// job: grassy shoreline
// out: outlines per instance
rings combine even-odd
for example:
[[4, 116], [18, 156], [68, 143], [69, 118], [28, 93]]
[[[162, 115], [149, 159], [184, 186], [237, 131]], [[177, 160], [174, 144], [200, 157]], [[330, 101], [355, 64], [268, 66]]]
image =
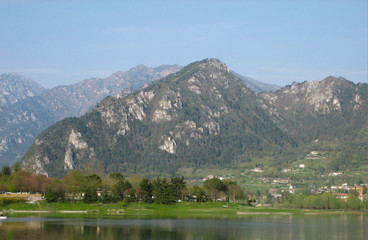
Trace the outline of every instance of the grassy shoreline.
[[224, 203], [215, 203], [211, 202], [201, 203], [196, 203], [186, 202], [167, 205], [140, 203], [131, 203], [127, 204], [122, 202], [121, 203], [101, 204], [86, 204], [81, 202], [77, 203], [51, 203], [41, 202], [38, 204], [16, 203], [12, 204], [0, 205], [0, 209], [9, 217], [43, 216], [52, 217], [104, 217], [113, 218], [117, 217], [130, 218], [239, 218], [259, 215], [263, 216], [278, 215], [284, 215], [286, 216], [295, 214], [300, 215], [315, 215], [348, 214], [368, 214], [368, 211], [352, 211], [334, 210], [292, 209], [270, 208], [255, 207], [229, 203], [224, 208]]

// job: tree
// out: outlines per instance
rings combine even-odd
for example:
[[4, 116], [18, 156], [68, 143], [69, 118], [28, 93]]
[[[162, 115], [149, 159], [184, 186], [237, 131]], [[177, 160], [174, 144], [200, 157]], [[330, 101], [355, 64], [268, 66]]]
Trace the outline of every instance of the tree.
[[6, 165], [2, 167], [2, 170], [1, 175], [6, 176], [10, 176], [12, 172], [11, 173], [11, 168], [8, 166]]
[[94, 203], [98, 201], [98, 196], [96, 190], [97, 189], [91, 188], [90, 187], [86, 189], [83, 200], [84, 202], [90, 204], [90, 203]]
[[126, 178], [120, 173], [118, 173], [114, 172], [116, 173], [112, 173], [108, 176], [112, 179], [119, 180], [123, 180]]
[[50, 203], [53, 202], [57, 202], [57, 197], [56, 193], [49, 189], [45, 195], [45, 197], [46, 201]]
[[95, 188], [93, 189], [101, 188], [102, 184], [102, 180], [101, 177], [96, 174], [90, 174], [92, 175], [87, 175], [86, 178], [86, 182], [87, 188]]
[[196, 196], [197, 202], [204, 202], [206, 199], [206, 193], [203, 188], [197, 185], [196, 185], [193, 187], [192, 194]]
[[137, 175], [133, 176], [129, 178], [129, 182], [132, 184], [132, 188], [136, 189], [134, 190], [139, 190], [141, 182], [142, 182], [143, 178], [141, 176]]
[[14, 162], [13, 169], [15, 172], [16, 172], [21, 170], [21, 166], [20, 162], [16, 162], [15, 164]]
[[355, 210], [359, 210], [360, 208], [360, 203], [361, 203], [359, 199], [353, 194], [348, 194], [348, 196], [346, 200], [347, 206], [350, 209]]
[[109, 203], [113, 201], [113, 199], [110, 193], [106, 190], [102, 193], [101, 199], [103, 203]]
[[76, 171], [72, 171], [66, 175], [63, 180], [65, 188], [66, 191], [73, 194], [75, 200], [75, 196], [86, 190], [86, 178], [80, 172]]
[[50, 187], [50, 186], [52, 179], [49, 178], [45, 175], [40, 174], [38, 175], [32, 175], [30, 178], [30, 190], [33, 192], [40, 192], [44, 194], [46, 193], [46, 192]]
[[14, 178], [13, 182], [15, 187], [17, 191], [30, 191], [31, 187], [31, 174], [22, 170], [20, 171], [19, 171], [14, 174]]
[[213, 179], [209, 179], [204, 182], [204, 186], [213, 202], [215, 202], [216, 201], [218, 196], [221, 191], [226, 191], [226, 185], [220, 179], [216, 178], [211, 178]]
[[184, 177], [175, 177], [171, 179], [172, 188], [173, 194], [175, 198], [175, 200], [182, 199], [183, 201], [184, 197], [184, 196], [187, 192], [186, 184], [184, 180]]
[[151, 203], [153, 202], [153, 197], [152, 199], [153, 193], [153, 186], [151, 182], [147, 179], [145, 177], [140, 184], [140, 191], [141, 197], [144, 202]]
[[234, 183], [232, 183], [227, 186], [229, 197], [231, 197], [233, 200], [234, 205], [236, 202], [236, 198], [240, 198], [242, 196], [243, 192], [241, 188], [238, 184]]
[[154, 200], [156, 203], [163, 204], [167, 204], [175, 202], [176, 198], [174, 194], [173, 193], [173, 185], [169, 182], [168, 182], [166, 178], [161, 179], [159, 178], [158, 178], [152, 182], [153, 187]]
[[113, 173], [109, 176], [112, 182], [112, 190], [113, 200], [116, 201], [121, 200], [123, 196], [124, 192], [128, 192], [129, 189], [133, 187], [132, 186], [129, 181], [125, 181], [125, 177], [122, 174], [118, 173]]

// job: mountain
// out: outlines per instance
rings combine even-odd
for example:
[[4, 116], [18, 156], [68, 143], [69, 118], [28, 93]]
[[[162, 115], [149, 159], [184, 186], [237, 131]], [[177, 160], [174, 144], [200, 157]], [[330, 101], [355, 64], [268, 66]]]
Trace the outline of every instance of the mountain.
[[368, 87], [368, 83], [360, 83], [356, 84], [343, 78], [338, 78], [330, 76], [320, 81], [316, 81], [299, 83], [294, 83], [279, 90], [273, 93], [261, 93], [265, 108], [275, 116], [279, 116], [281, 120], [287, 127], [289, 133], [297, 139], [299, 146], [300, 152], [308, 150], [316, 150], [329, 153], [328, 157], [327, 166], [330, 170], [349, 170], [368, 171], [368, 165]]
[[2, 83], [0, 100], [9, 104], [0, 107], [0, 161], [1, 165], [11, 164], [22, 159], [23, 156], [38, 134], [49, 126], [66, 117], [79, 116], [83, 114], [104, 98], [108, 96], [123, 96], [139, 88], [152, 81], [162, 78], [170, 73], [178, 71], [181, 67], [177, 65], [167, 65], [154, 68], [139, 65], [126, 72], [117, 72], [104, 79], [98, 78], [91, 78], [69, 86], [59, 86], [49, 90], [45, 90], [41, 87], [30, 80], [25, 80], [21, 75], [1, 75]]
[[263, 108], [261, 98], [248, 88], [244, 81], [232, 73], [226, 65], [216, 59], [206, 59], [189, 65], [176, 72], [136, 92], [123, 97], [108, 97], [80, 118], [69, 118], [55, 124], [39, 135], [24, 157], [22, 164], [25, 169], [55, 177], [61, 177], [74, 168], [87, 172], [122, 172], [126, 174], [141, 174], [154, 176], [163, 175], [174, 175], [180, 167], [231, 166], [237, 156], [247, 151], [262, 151], [280, 147], [291, 148], [296, 146], [296, 142], [284, 129], [277, 116], [272, 116]]
[[269, 84], [258, 81], [249, 77], [244, 76], [240, 75], [235, 72], [231, 72], [234, 74], [246, 83], [249, 88], [256, 93], [263, 92], [273, 92], [278, 90], [282, 87], [276, 86], [278, 85]]
[[10, 74], [0, 74], [0, 106], [12, 104], [26, 98], [31, 97], [38, 95], [45, 90], [44, 88], [35, 82], [29, 79], [27, 79], [20, 75], [15, 73]]
[[358, 131], [367, 126], [368, 85], [364, 83], [360, 83], [356, 84], [345, 79], [329, 76], [321, 81], [317, 81], [298, 83], [294, 83], [281, 89], [273, 93], [260, 93], [267, 104], [271, 106], [270, 110], [281, 116], [286, 121], [289, 129], [295, 135], [297, 135], [301, 142], [307, 142], [318, 139], [333, 139], [351, 136], [352, 138]]
[[70, 86], [60, 86], [52, 89], [46, 93], [40, 96], [47, 106], [54, 106], [52, 109], [57, 118], [60, 120], [66, 117], [79, 116], [86, 112], [104, 98], [110, 96], [125, 95], [125, 94], [136, 90], [142, 87], [146, 84], [159, 79], [171, 73], [178, 71], [181, 67], [177, 65], [166, 65], [155, 68], [147, 67], [143, 65], [139, 65], [126, 72], [119, 71], [104, 79], [98, 78], [91, 78]]

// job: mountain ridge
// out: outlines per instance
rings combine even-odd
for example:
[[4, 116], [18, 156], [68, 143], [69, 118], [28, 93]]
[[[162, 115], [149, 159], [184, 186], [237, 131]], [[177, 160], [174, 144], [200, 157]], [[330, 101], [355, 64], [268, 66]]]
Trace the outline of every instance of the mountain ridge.
[[5, 73], [0, 75], [0, 107], [6, 105], [12, 104], [26, 98], [35, 96], [41, 93], [46, 90], [42, 86], [30, 79], [28, 79], [19, 74], [15, 73], [11, 73], [5, 74]]
[[[47, 90], [40, 91], [38, 95], [22, 99], [12, 104], [8, 104], [0, 107], [0, 121], [1, 125], [0, 130], [0, 158], [3, 165], [14, 163], [16, 161], [20, 161], [26, 151], [40, 132], [56, 122], [66, 117], [79, 116], [87, 111], [106, 96], [111, 95], [124, 95], [154, 80], [161, 78], [162, 74], [166, 74], [177, 71], [181, 67], [176, 65], [167, 65], [160, 70], [166, 73], [155, 71], [154, 68], [144, 67], [138, 68], [125, 72], [121, 71], [113, 74], [106, 78], [93, 78], [87, 79], [75, 84], [66, 86], [60, 86]], [[23, 76], [19, 79], [25, 79]]]
[[[174, 175], [176, 170], [183, 165], [188, 166], [222, 165], [233, 163], [232, 159], [246, 150], [255, 149], [260, 150], [274, 146], [291, 146], [295, 145], [294, 141], [283, 131], [277, 126], [261, 107], [256, 94], [248, 88], [244, 81], [231, 73], [228, 67], [217, 59], [206, 59], [188, 65], [179, 71], [149, 85], [136, 92], [121, 98], [108, 97], [98, 104], [85, 115], [77, 119], [67, 119], [41, 134], [26, 155], [23, 161], [23, 166], [28, 170], [60, 177], [66, 172], [78, 168], [88, 171], [91, 169], [109, 172], [117, 171], [135, 173], [143, 172], [157, 174], [162, 170], [166, 174]], [[59, 141], [48, 144], [50, 135], [60, 137]]]
[[[40, 134], [25, 156], [22, 163], [23, 167], [30, 171], [60, 178], [69, 171], [77, 169], [89, 174], [97, 171], [103, 174], [114, 172], [121, 172], [127, 175], [141, 174], [147, 176], [175, 176], [180, 168], [197, 169], [211, 166], [236, 168], [237, 161], [248, 161], [252, 154], [266, 152], [271, 153], [275, 166], [281, 165], [284, 157], [289, 161], [300, 151], [305, 151], [311, 147], [323, 149], [324, 145], [315, 145], [318, 139], [330, 149], [329, 143], [334, 143], [336, 151], [343, 151], [330, 160], [330, 164], [337, 168], [358, 167], [368, 161], [361, 148], [366, 140], [361, 137], [366, 128], [367, 84], [355, 84], [344, 79], [332, 77], [319, 81], [294, 83], [275, 92], [261, 93], [256, 94], [224, 64], [217, 59], [206, 59], [188, 65], [179, 71], [152, 83], [139, 90], [124, 97], [107, 97], [84, 115], [79, 118], [68, 118], [54, 125]], [[355, 151], [354, 161], [349, 162], [350, 151]], [[282, 153], [294, 153], [288, 157]]]
[[[63, 85], [57, 86], [51, 89], [45, 89], [36, 83], [34, 84], [39, 91], [34, 92], [27, 88], [23, 92], [29, 91], [29, 94], [22, 97], [15, 94], [13, 101], [6, 101], [6, 94], [11, 93], [10, 91], [2, 91], [0, 86], [0, 100], [4, 103], [0, 108], [0, 123], [2, 123], [2, 127], [0, 127], [0, 164], [4, 165], [13, 163], [20, 160], [37, 135], [48, 126], [66, 117], [77, 117], [86, 112], [105, 97], [109, 95], [121, 97], [145, 85], [155, 81], [181, 69], [183, 66], [175, 65], [163, 65], [153, 68], [140, 64], [125, 72], [121, 71], [112, 74], [106, 78], [90, 78], [71, 85]], [[268, 84], [263, 83], [250, 78], [238, 75], [253, 91], [257, 92], [262, 90], [269, 91]], [[35, 83], [18, 74], [2, 74], [6, 81], [6, 76], [15, 77], [19, 79], [21, 85], [28, 86], [27, 83]], [[4, 89], [12, 85], [3, 81]], [[135, 81], [127, 81], [130, 79]]]

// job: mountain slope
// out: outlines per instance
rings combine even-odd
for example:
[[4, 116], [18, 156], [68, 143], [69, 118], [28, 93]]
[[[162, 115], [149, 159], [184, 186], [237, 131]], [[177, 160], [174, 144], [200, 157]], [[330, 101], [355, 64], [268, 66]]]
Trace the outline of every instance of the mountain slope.
[[[170, 66], [168, 65], [155, 68], [151, 68], [140, 65], [126, 72], [118, 72], [105, 79], [94, 78], [85, 80], [76, 84], [68, 86], [61, 86], [41, 92], [41, 88], [37, 96], [16, 100], [14, 104], [9, 104], [0, 108], [0, 165], [11, 164], [22, 159], [23, 155], [40, 132], [56, 122], [66, 117], [79, 116], [83, 114], [104, 98], [110, 96], [124, 95], [143, 86], [143, 85], [167, 75], [167, 74], [178, 71], [181, 67], [177, 65]], [[18, 76], [19, 80], [24, 78]], [[32, 96], [33, 92], [27, 95]]]
[[300, 151], [311, 150], [318, 150], [322, 152], [329, 152], [328, 165], [329, 169], [333, 171], [354, 169], [360, 171], [363, 169], [368, 169], [368, 150], [367, 146], [368, 140], [368, 84], [364, 83], [360, 83], [356, 84], [343, 78], [338, 78], [329, 76], [321, 81], [316, 81], [300, 83], [294, 83], [274, 93], [261, 93], [268, 111], [282, 118], [284, 123], [288, 126], [289, 133], [294, 136], [298, 141]]
[[26, 79], [22, 76], [13, 72], [12, 74], [0, 74], [0, 106], [12, 104], [26, 98], [31, 97], [38, 95], [45, 90], [44, 88], [35, 82], [29, 79]]
[[368, 85], [363, 83], [355, 84], [342, 78], [338, 78], [329, 76], [321, 81], [316, 81], [300, 83], [294, 83], [290, 86], [287, 86], [274, 93], [262, 93], [261, 95], [268, 104], [272, 106], [273, 110], [283, 117], [289, 123], [288, 126], [292, 130], [294, 135], [298, 135], [299, 139], [305, 141], [311, 141], [319, 138], [330, 139], [352, 136], [365, 126], [367, 126]]
[[280, 128], [262, 108], [258, 96], [249, 89], [243, 81], [229, 71], [227, 67], [217, 59], [207, 59], [189, 65], [178, 72], [158, 81], [139, 91], [122, 98], [109, 97], [100, 103], [85, 115], [80, 118], [67, 119], [51, 127], [39, 135], [23, 160], [23, 167], [34, 172], [46, 173], [50, 176], [60, 177], [72, 169], [80, 169], [85, 172], [99, 171], [108, 173], [117, 171], [129, 174], [174, 175], [178, 168], [185, 166], [198, 167], [211, 165], [228, 166], [234, 163], [234, 158], [245, 151], [267, 149], [280, 146], [287, 147], [295, 145], [294, 141]]

